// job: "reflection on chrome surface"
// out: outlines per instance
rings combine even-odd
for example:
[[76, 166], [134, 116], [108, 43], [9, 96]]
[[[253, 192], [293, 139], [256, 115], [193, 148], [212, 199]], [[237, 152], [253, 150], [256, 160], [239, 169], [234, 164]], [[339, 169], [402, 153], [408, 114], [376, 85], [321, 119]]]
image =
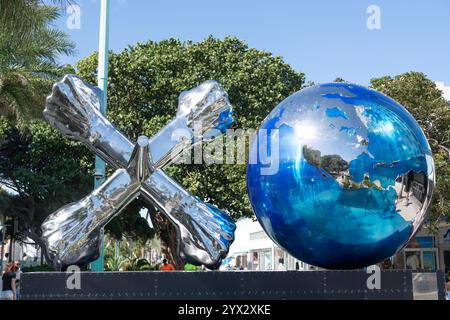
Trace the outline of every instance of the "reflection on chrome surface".
[[118, 169], [107, 181], [81, 200], [67, 205], [47, 217], [41, 227], [42, 233], [41, 240], [45, 246], [47, 256], [56, 269], [64, 269], [68, 266], [78, 264], [85, 264], [98, 258], [101, 242], [100, 232], [102, 228], [130, 202], [137, 197], [142, 183], [149, 175], [151, 166], [148, 155], [148, 139], [140, 136], [127, 169]]
[[[179, 254], [188, 262], [215, 268], [227, 254], [229, 247], [234, 239], [235, 224], [227, 214], [193, 196], [161, 170], [171, 163], [188, 147], [203, 137], [195, 137], [192, 126], [195, 121], [202, 122], [203, 134], [208, 140], [208, 131], [214, 130], [222, 132], [233, 123], [232, 109], [225, 91], [214, 81], [208, 81], [193, 89], [180, 94], [178, 116], [152, 138], [145, 149], [136, 147], [133, 152], [133, 143], [117, 130], [99, 111], [101, 102], [99, 89], [88, 84], [76, 76], [67, 75], [53, 87], [52, 95], [47, 98], [44, 116], [51, 125], [67, 136], [80, 141], [102, 158], [117, 171], [101, 186], [79, 202], [64, 207], [50, 216], [42, 226], [42, 241], [47, 249], [47, 257], [57, 267], [72, 264], [85, 264], [96, 259], [98, 255], [99, 230], [130, 201], [140, 194], [149, 206], [155, 207], [177, 227]], [[176, 141], [172, 138], [173, 132], [180, 129], [192, 133], [188, 144], [186, 140]]]

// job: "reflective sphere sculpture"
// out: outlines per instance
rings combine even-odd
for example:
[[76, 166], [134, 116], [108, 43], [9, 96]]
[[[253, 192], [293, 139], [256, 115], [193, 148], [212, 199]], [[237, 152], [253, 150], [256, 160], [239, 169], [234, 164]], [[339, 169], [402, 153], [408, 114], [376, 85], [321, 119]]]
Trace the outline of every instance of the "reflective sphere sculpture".
[[309, 264], [329, 269], [356, 269], [379, 262], [393, 255], [405, 245], [418, 229], [429, 209], [435, 180], [434, 164], [430, 148], [424, 134], [415, 120], [402, 106], [383, 94], [357, 85], [342, 83], [330, 83], [307, 88], [292, 95], [279, 104], [262, 123], [257, 138], [252, 144], [249, 163], [247, 169], [247, 184], [250, 200], [259, 221], [270, 237], [281, 247], [300, 260]]

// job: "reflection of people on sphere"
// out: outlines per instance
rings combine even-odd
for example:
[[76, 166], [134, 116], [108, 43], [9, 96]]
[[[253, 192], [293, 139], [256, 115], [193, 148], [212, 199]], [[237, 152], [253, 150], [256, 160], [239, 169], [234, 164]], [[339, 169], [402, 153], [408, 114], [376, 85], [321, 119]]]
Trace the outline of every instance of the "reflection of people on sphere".
[[413, 238], [408, 245], [408, 248], [419, 248], [421, 247], [419, 243], [416, 238]]
[[420, 260], [416, 253], [413, 253], [407, 257], [406, 262], [407, 269], [409, 269], [416, 270], [420, 268]]
[[16, 269], [14, 264], [12, 263], [8, 263], [5, 268], [5, 270], [2, 276], [2, 286], [1, 299], [4, 300], [16, 300]]
[[284, 261], [284, 259], [283, 258], [279, 258], [278, 265], [278, 270], [285, 270]]
[[163, 259], [163, 264], [160, 268], [160, 271], [172, 271], [176, 270], [174, 266], [172, 264], [168, 263], [167, 259]]
[[383, 261], [380, 266], [382, 270], [383, 269], [392, 269], [393, 267], [392, 263], [390, 259], [387, 259]]

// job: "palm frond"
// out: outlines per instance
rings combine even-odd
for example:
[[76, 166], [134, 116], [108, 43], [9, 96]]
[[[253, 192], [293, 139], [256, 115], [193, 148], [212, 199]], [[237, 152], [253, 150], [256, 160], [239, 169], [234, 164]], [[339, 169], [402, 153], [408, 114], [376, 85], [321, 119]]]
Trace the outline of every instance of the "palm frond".
[[70, 55], [74, 53], [74, 44], [65, 33], [53, 28], [52, 24], [60, 15], [60, 8], [49, 4], [63, 5], [74, 2], [63, 0], [46, 1], [34, 0], [0, 0], [0, 113], [14, 119], [19, 123], [25, 123], [30, 119], [40, 117], [45, 95], [51, 87], [51, 83], [58, 77], [62, 75], [64, 68], [56, 63], [59, 55]]

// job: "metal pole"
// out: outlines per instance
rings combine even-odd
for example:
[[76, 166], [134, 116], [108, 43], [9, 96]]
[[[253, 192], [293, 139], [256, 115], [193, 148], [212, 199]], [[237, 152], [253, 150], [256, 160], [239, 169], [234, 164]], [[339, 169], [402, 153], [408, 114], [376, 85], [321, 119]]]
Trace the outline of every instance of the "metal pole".
[[[100, 24], [99, 41], [98, 66], [98, 86], [102, 91], [102, 96], [101, 113], [106, 115], [107, 109], [107, 97], [108, 75], [109, 31], [109, 0], [101, 0]], [[96, 156], [95, 163], [95, 174], [94, 187], [101, 185], [105, 180], [105, 162], [101, 160], [98, 156]], [[104, 236], [102, 231], [101, 236], [102, 241], [100, 257], [91, 264], [91, 270], [95, 272], [100, 272], [104, 271]]]
[[8, 258], [8, 262], [12, 262], [12, 256], [14, 240], [14, 236], [13, 233], [10, 237], [9, 249]]
[[275, 245], [272, 241], [271, 256], [272, 263], [271, 270], [276, 270], [275, 263], [276, 263], [275, 260]]
[[3, 215], [1, 215], [0, 218], [1, 235], [0, 241], [1, 241], [1, 258], [0, 265], [1, 265], [0, 274], [3, 270], [3, 266], [4, 252], [4, 242], [6, 229], [5, 220]]

